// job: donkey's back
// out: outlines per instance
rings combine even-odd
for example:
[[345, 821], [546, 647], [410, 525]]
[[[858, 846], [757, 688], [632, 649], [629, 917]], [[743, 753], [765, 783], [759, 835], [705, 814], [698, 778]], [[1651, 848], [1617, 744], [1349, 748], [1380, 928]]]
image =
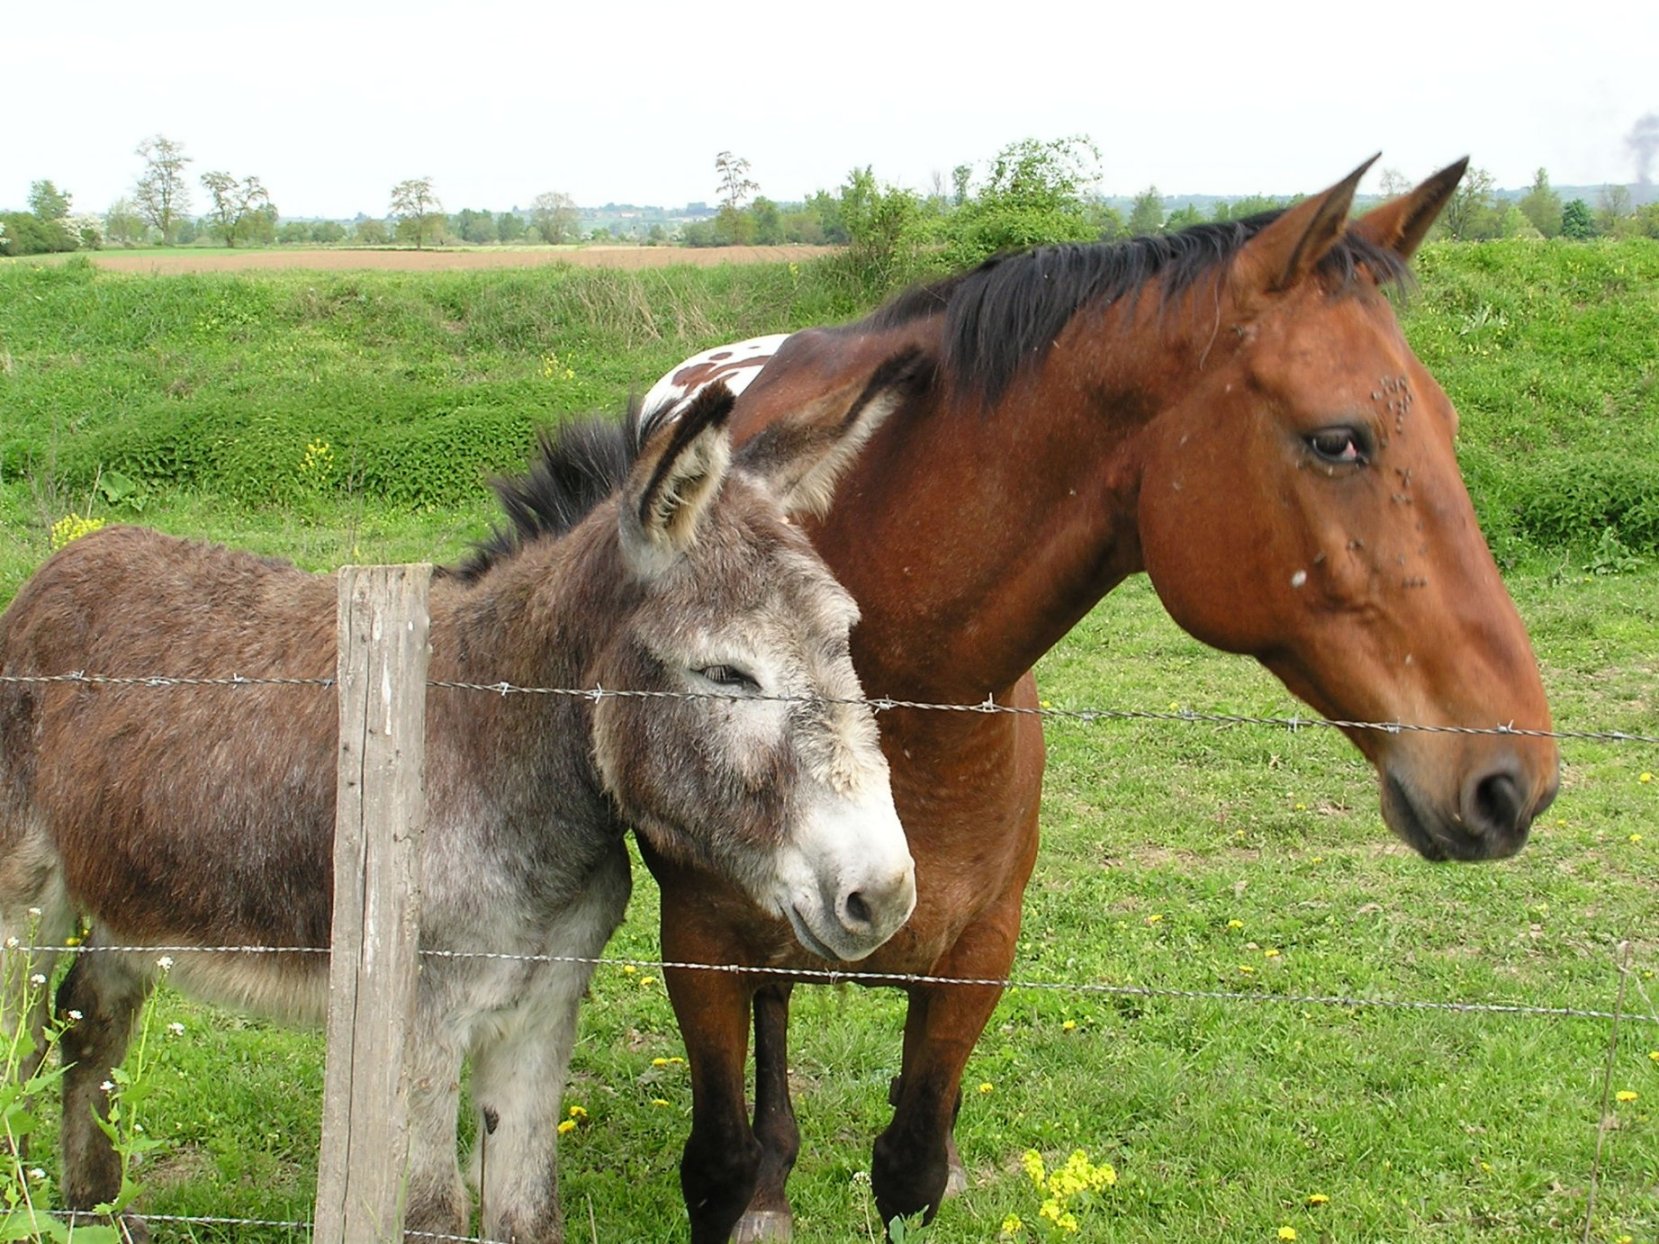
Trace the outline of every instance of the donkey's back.
[[[78, 540], [46, 562], [0, 618], [0, 672], [18, 675], [87, 674], [139, 682], [20, 682], [0, 685], [0, 906], [10, 919], [22, 900], [41, 911], [39, 935], [60, 938], [73, 918], [66, 893], [99, 896], [99, 916], [129, 937], [150, 941], [317, 946], [328, 944], [336, 706], [332, 696], [304, 683], [225, 685], [225, 678], [330, 679], [335, 662], [334, 581], [273, 560], [131, 527], [113, 527]], [[204, 860], [217, 884], [202, 885]]]

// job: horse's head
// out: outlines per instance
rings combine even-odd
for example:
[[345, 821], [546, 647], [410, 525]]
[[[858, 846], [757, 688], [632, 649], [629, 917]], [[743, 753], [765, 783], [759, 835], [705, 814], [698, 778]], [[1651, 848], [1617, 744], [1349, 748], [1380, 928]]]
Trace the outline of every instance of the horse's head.
[[696, 696], [602, 699], [595, 709], [595, 750], [603, 780], [627, 820], [655, 851], [679, 863], [706, 868], [735, 883], [766, 911], [789, 921], [804, 948], [828, 959], [866, 957], [903, 924], [915, 904], [914, 867], [894, 805], [873, 712], [862, 700], [848, 644], [859, 611], [789, 516], [823, 509], [835, 479], [908, 383], [911, 359], [902, 356], [868, 382], [838, 390], [806, 406], [733, 451], [724, 426], [732, 396], [720, 385], [706, 391], [649, 439], [621, 494], [618, 516], [624, 572], [636, 585], [639, 600], [613, 638], [598, 677], [607, 685]]
[[[1253, 654], [1320, 713], [1344, 721], [1548, 731], [1551, 719], [1528, 638], [1482, 537], [1454, 455], [1457, 415], [1448, 397], [1409, 349], [1381, 287], [1401, 271], [1456, 186], [1463, 161], [1352, 222], [1347, 214], [1362, 169], [1328, 191], [1287, 210], [1244, 242], [1216, 286], [1187, 293], [1203, 363], [1185, 396], [1146, 427], [1138, 523], [1146, 569], [1172, 617], [1195, 636], [1224, 649]], [[1397, 834], [1429, 859], [1504, 857], [1517, 851], [1558, 786], [1558, 750], [1546, 737], [1343, 728], [1380, 774], [1384, 817]]]

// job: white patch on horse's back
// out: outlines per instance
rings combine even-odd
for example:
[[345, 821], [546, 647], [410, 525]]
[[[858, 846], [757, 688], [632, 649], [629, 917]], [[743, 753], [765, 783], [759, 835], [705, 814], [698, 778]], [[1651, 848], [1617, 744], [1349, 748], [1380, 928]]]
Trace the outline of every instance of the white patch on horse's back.
[[641, 407], [647, 414], [664, 405], [671, 405], [673, 409], [667, 418], [677, 418], [690, 399], [712, 382], [722, 380], [734, 395], [740, 394], [759, 373], [790, 334], [775, 334], [713, 347], [685, 360], [657, 381], [646, 394]]

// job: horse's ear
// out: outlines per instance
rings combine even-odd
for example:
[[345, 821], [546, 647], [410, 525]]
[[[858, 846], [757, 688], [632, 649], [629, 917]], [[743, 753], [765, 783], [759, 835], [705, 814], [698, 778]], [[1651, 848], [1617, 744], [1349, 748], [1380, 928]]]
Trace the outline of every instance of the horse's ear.
[[770, 422], [738, 450], [738, 465], [767, 481], [787, 514], [821, 516], [828, 511], [836, 483], [880, 424], [907, 399], [922, 391], [933, 378], [933, 364], [914, 346], [886, 360], [869, 377], [837, 388], [795, 411]]
[[1468, 164], [1467, 156], [1431, 176], [1413, 190], [1386, 202], [1368, 212], [1350, 227], [1353, 234], [1381, 248], [1391, 250], [1407, 260], [1411, 257], [1453, 194]]
[[1291, 288], [1305, 278], [1338, 240], [1346, 227], [1353, 197], [1360, 179], [1378, 157], [1374, 155], [1338, 184], [1287, 209], [1245, 244], [1235, 258], [1232, 271], [1232, 286], [1246, 301], [1253, 295], [1278, 292]]
[[678, 419], [650, 436], [624, 486], [619, 521], [625, 559], [634, 571], [646, 577], [661, 573], [695, 543], [701, 520], [717, 497], [730, 467], [731, 455], [727, 423], [735, 398], [722, 382], [702, 390]]

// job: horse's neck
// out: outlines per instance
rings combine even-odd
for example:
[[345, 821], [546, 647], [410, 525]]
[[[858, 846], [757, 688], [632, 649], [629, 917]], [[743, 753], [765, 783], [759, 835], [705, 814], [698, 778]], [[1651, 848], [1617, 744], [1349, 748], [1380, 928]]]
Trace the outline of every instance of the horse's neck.
[[1139, 477], [1135, 440], [1156, 404], [1121, 377], [1105, 389], [1053, 371], [1034, 382], [1018, 381], [993, 411], [983, 412], [944, 396], [933, 410], [906, 412], [878, 434], [838, 493], [834, 509], [815, 538], [830, 564], [861, 604], [863, 619], [854, 635], [868, 694], [978, 699], [1005, 691], [1117, 583], [1142, 567], [1135, 517]]

